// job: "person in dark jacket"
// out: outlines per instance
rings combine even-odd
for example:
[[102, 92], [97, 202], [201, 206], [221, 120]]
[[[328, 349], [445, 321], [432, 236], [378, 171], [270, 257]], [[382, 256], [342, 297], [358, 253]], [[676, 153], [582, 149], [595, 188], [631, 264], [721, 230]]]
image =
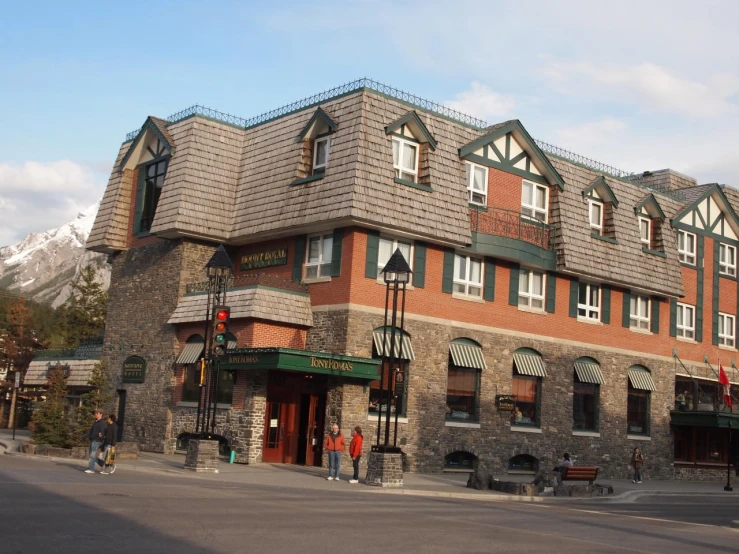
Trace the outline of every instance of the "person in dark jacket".
[[[118, 427], [116, 422], [117, 420], [116, 415], [110, 414], [107, 419], [107, 425], [104, 432], [103, 451], [102, 459], [106, 462], [101, 474], [110, 474], [114, 473], [116, 468], [115, 463], [115, 446], [117, 441]], [[108, 463], [108, 455], [112, 448], [112, 463]]]
[[97, 452], [102, 446], [104, 438], [104, 433], [107, 421], [103, 420], [103, 412], [99, 409], [94, 412], [95, 421], [86, 435], [85, 438], [90, 441], [89, 454], [89, 459], [88, 468], [84, 471], [87, 473], [93, 473], [97, 464], [102, 466], [104, 464], [97, 458]]

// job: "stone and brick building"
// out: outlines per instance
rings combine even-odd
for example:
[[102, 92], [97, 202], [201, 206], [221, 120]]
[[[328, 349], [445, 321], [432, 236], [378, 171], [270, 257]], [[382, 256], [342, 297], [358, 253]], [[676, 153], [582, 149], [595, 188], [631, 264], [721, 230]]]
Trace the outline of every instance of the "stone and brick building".
[[366, 450], [375, 442], [385, 289], [380, 271], [397, 248], [412, 266], [399, 368], [405, 378], [396, 388], [392, 411], [397, 414], [406, 470], [428, 472], [465, 469], [478, 462], [498, 471], [530, 471], [569, 450], [580, 464], [600, 465], [603, 475], [624, 477], [631, 450], [639, 445], [645, 453], [647, 477], [709, 477], [724, 469], [729, 456], [727, 426], [739, 427], [736, 405], [729, 409], [717, 382], [719, 360], [736, 386], [737, 264], [739, 191], [714, 184], [703, 185], [670, 169], [631, 175], [535, 141], [518, 119], [492, 125], [366, 79], [246, 121], [197, 106], [164, 120], [151, 117], [121, 145], [87, 248], [110, 255], [112, 274], [104, 356], [116, 388], [124, 438], [148, 450], [170, 452], [183, 448], [194, 428], [199, 394], [197, 363], [203, 352], [205, 318], [204, 266], [218, 245], [225, 244], [236, 267], [228, 298], [233, 315], [228, 357], [220, 378], [216, 431], [239, 462], [324, 463], [321, 438], [335, 421], [347, 435], [356, 424], [364, 428]]

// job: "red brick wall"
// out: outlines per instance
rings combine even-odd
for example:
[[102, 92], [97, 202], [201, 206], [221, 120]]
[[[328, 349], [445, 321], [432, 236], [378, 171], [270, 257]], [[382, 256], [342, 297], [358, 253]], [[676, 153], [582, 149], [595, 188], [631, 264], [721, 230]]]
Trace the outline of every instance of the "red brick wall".
[[522, 177], [511, 174], [495, 168], [490, 167], [488, 170], [488, 206], [503, 208], [517, 212], [521, 212], [522, 182]]

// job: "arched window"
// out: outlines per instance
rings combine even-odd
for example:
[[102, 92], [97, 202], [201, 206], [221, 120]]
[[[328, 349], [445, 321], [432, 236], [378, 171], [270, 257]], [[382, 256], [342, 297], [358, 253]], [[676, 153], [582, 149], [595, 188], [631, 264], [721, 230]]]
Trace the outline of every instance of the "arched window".
[[537, 471], [539, 467], [539, 460], [533, 456], [526, 454], [519, 454], [509, 459], [508, 469], [509, 473], [533, 473]]
[[392, 328], [379, 327], [373, 331], [373, 358], [382, 358], [393, 354], [395, 361], [391, 368], [388, 362], [383, 362], [382, 366], [383, 376], [383, 381], [378, 380], [370, 382], [369, 407], [367, 411], [371, 414], [379, 414], [381, 409], [384, 414], [388, 413], [383, 405], [386, 403], [385, 392], [381, 387], [383, 383], [386, 390], [389, 379], [391, 392], [390, 409], [391, 414], [397, 413], [399, 417], [405, 417], [406, 411], [408, 372], [409, 362], [415, 358], [409, 334], [396, 328], [394, 337], [394, 350], [390, 348], [392, 333]]
[[540, 427], [541, 388], [542, 378], [547, 375], [543, 359], [537, 351], [529, 348], [520, 348], [514, 352], [512, 387], [512, 394], [515, 406], [511, 421], [512, 425], [517, 426]]
[[650, 431], [650, 403], [651, 391], [657, 390], [650, 372], [646, 367], [639, 365], [629, 367], [628, 374], [627, 426], [627, 434], [644, 435], [649, 435]]
[[461, 422], [479, 422], [479, 394], [481, 370], [486, 369], [486, 365], [481, 346], [475, 341], [465, 338], [459, 338], [451, 342], [449, 348], [447, 395], [446, 400], [446, 420]]
[[466, 451], [455, 451], [445, 456], [445, 462], [444, 469], [454, 471], [470, 471], [474, 469], [477, 458], [474, 454]]
[[599, 405], [600, 385], [604, 382], [600, 366], [595, 359], [587, 357], [579, 357], [574, 364], [573, 403], [573, 431], [597, 432], [599, 421]]

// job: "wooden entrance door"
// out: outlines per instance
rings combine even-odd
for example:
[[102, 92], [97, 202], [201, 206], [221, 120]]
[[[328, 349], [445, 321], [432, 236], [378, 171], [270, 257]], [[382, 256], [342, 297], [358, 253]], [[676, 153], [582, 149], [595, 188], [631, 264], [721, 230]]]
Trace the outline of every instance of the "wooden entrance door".
[[305, 456], [305, 464], [309, 466], [318, 466], [322, 463], [323, 431], [324, 412], [325, 410], [323, 397], [312, 393], [309, 398], [308, 418], [306, 422], [307, 442]]
[[296, 407], [294, 403], [275, 401], [267, 402], [267, 415], [265, 425], [265, 435], [263, 455], [263, 461], [270, 463], [295, 463], [296, 451], [296, 435], [295, 431]]

